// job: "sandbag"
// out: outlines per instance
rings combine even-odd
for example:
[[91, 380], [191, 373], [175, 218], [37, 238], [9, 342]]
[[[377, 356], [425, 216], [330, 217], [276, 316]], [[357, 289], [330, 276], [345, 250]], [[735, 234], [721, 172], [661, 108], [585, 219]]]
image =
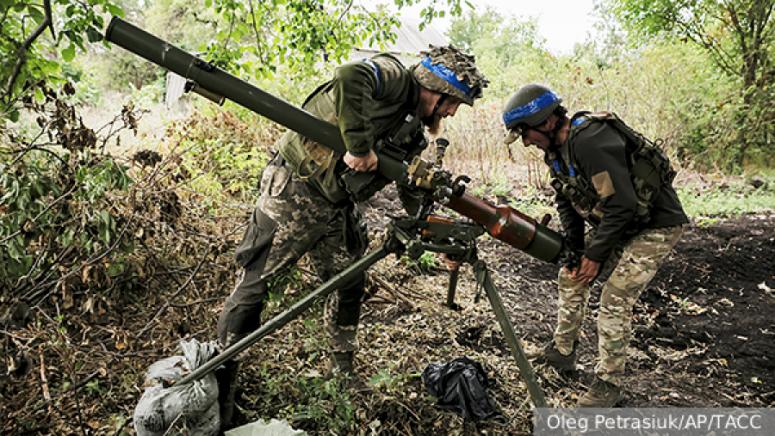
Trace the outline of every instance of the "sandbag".
[[466, 357], [461, 357], [444, 364], [438, 363], [433, 363], [427, 366], [423, 372], [422, 378], [429, 393], [437, 398], [439, 407], [452, 410], [463, 415], [464, 419], [470, 419], [476, 421], [495, 417], [500, 415], [496, 405], [489, 397], [486, 390], [489, 383], [487, 376], [481, 364]]
[[268, 423], [262, 419], [233, 429], [225, 432], [223, 436], [308, 436], [305, 431], [293, 429], [286, 420], [279, 420], [272, 418]]
[[219, 434], [220, 426], [218, 395], [218, 388], [215, 375], [211, 373], [197, 381], [183, 385], [167, 387], [202, 365], [215, 355], [217, 349], [214, 342], [201, 343], [193, 339], [179, 342], [182, 354], [166, 358], [156, 362], [148, 368], [144, 385], [146, 388], [134, 412], [134, 427], [138, 436], [156, 436], [185, 433], [192, 436], [207, 436]]

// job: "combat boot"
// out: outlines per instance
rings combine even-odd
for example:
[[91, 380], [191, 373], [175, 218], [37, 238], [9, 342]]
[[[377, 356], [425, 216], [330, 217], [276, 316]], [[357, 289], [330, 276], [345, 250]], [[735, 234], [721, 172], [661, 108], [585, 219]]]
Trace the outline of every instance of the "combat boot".
[[555, 346], [555, 341], [551, 340], [548, 344], [546, 344], [536, 360], [536, 363], [545, 363], [555, 368], [559, 372], [563, 374], [572, 373], [576, 372], [577, 349], [578, 341], [574, 342], [571, 354], [567, 355], [562, 354]]
[[609, 408], [615, 406], [622, 398], [622, 391], [620, 387], [597, 377], [589, 389], [578, 401], [576, 407], [583, 408]]
[[331, 355], [330, 368], [330, 372], [338, 372], [345, 375], [352, 376], [354, 372], [353, 361], [354, 352], [352, 351], [338, 352], [340, 351], [334, 351]]

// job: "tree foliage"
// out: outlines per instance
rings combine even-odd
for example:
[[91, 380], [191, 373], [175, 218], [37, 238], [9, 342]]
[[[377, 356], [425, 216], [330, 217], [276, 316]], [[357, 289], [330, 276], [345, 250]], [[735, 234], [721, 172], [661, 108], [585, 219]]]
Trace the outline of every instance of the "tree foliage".
[[775, 3], [771, 0], [610, 0], [611, 7], [629, 29], [642, 36], [649, 37], [664, 33], [671, 34], [692, 42], [704, 49], [721, 72], [735, 79], [739, 84], [738, 88], [740, 101], [735, 121], [739, 126], [739, 134], [735, 140], [737, 152], [736, 165], [743, 166], [750, 151], [756, 152], [769, 146], [775, 133], [775, 111], [772, 104], [775, 97], [773, 82], [775, 75], [775, 27], [772, 16]]
[[[683, 166], [704, 170], [727, 170], [738, 165], [741, 146], [751, 143], [746, 151], [748, 163], [754, 162], [761, 167], [768, 164], [765, 140], [742, 142], [737, 136], [745, 124], [738, 123], [743, 106], [735, 79], [721, 72], [701, 47], [672, 38], [657, 38], [625, 51], [624, 41], [630, 36], [612, 23], [602, 35], [577, 45], [572, 55], [553, 55], [544, 48], [532, 21], [521, 21], [501, 16], [495, 11], [485, 11], [454, 20], [449, 33], [451, 42], [470, 49], [477, 56], [477, 63], [491, 81], [482, 104], [475, 105], [476, 122], [457, 117], [448, 122], [450, 140], [457, 135], [479, 153], [508, 159], [497, 138], [502, 132], [501, 111], [504, 100], [525, 84], [535, 82], [548, 85], [563, 98], [563, 103], [569, 110], [614, 111], [632, 126], [650, 137], [663, 139], [665, 150]], [[764, 119], [764, 105], [749, 108], [749, 123]], [[516, 162], [530, 164], [534, 160], [539, 167], [544, 166], [541, 158], [528, 152], [528, 156], [517, 156]], [[502, 169], [495, 165], [491, 178], [497, 182]], [[479, 180], [490, 178], [484, 164]], [[767, 127], [751, 128], [750, 133], [766, 132]], [[512, 147], [512, 153], [523, 154], [521, 147]], [[450, 162], [456, 159], [455, 150], [450, 150]]]
[[720, 69], [731, 76], [740, 77], [745, 90], [751, 87], [762, 87], [772, 74], [773, 62], [773, 42], [775, 42], [775, 25], [772, 18], [775, 2], [770, 0], [611, 0], [614, 9], [627, 25], [641, 34], [651, 36], [663, 32], [670, 32], [690, 40], [706, 49]]
[[[18, 120], [19, 99], [37, 83], [43, 80], [55, 86], [64, 79], [63, 66], [71, 63], [78, 52], [92, 48], [87, 44], [101, 41], [104, 28], [111, 15], [124, 16], [124, 9], [138, 11], [128, 19], [144, 21], [144, 9], [154, 10], [146, 16], [153, 32], [235, 73], [255, 78], [273, 78], [278, 74], [299, 79], [316, 76], [322, 67], [345, 60], [355, 46], [379, 46], [393, 39], [399, 22], [394, 11], [382, 6], [370, 9], [352, 0], [203, 0], [194, 8], [190, 1], [162, 0], [151, 2], [139, 0], [41, 0], [0, 0], [0, 22], [4, 31], [0, 41], [0, 87], [0, 117]], [[393, 0], [393, 7], [399, 9], [418, 4], [424, 5], [420, 13], [424, 24], [447, 14], [460, 15], [465, 0]], [[134, 73], [132, 84], [138, 88], [153, 77]], [[137, 70], [132, 62], [121, 62], [123, 71]]]
[[448, 32], [449, 39], [452, 44], [476, 54], [477, 64], [490, 81], [485, 97], [499, 97], [513, 92], [515, 84], [512, 80], [515, 70], [526, 64], [539, 65], [546, 54], [543, 40], [538, 34], [536, 21], [532, 19], [525, 20], [505, 17], [492, 8], [488, 7], [481, 11], [469, 14], [465, 17], [457, 17], [452, 23]]
[[[396, 27], [400, 24], [394, 12], [381, 5], [373, 10], [351, 0], [205, 0], [205, 4], [215, 13], [214, 19], [217, 24], [217, 34], [203, 49], [208, 60], [225, 65], [231, 65], [254, 76], [263, 77], [272, 76], [282, 65], [293, 75], [314, 75], [318, 65], [328, 62], [337, 63], [347, 58], [354, 47], [379, 46], [394, 39]], [[462, 13], [462, 0], [432, 0], [421, 10], [422, 24], [427, 24], [436, 17], [444, 16], [448, 9], [453, 16]], [[420, 0], [393, 0], [394, 6], [399, 9], [420, 3]]]
[[12, 121], [18, 119], [18, 108], [15, 104], [21, 96], [32, 89], [41, 81], [47, 81], [54, 85], [63, 80], [62, 63], [72, 61], [78, 49], [85, 50], [87, 43], [101, 41], [105, 14], [123, 15], [123, 10], [112, 0], [90, 0], [82, 2], [76, 2], [69, 0], [45, 0], [41, 2], [21, 0], [0, 0], [0, 26], [2, 30], [0, 41], [0, 115], [7, 114]]

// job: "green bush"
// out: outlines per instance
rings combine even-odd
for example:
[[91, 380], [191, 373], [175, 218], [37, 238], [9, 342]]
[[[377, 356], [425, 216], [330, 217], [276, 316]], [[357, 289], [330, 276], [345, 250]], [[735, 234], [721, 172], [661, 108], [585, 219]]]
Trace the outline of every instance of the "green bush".
[[185, 121], [172, 124], [168, 129], [170, 142], [177, 144], [182, 153], [181, 168], [191, 180], [190, 186], [197, 193], [202, 194], [204, 200], [209, 206], [214, 207], [232, 198], [252, 203], [256, 194], [261, 171], [268, 160], [269, 148], [279, 133], [275, 127], [271, 127], [268, 122], [249, 112], [226, 110], [209, 105]]
[[[93, 266], [102, 268], [100, 279], [107, 280], [124, 272], [123, 258], [132, 248], [131, 239], [122, 237], [120, 233], [125, 221], [114, 207], [118, 196], [132, 184], [126, 167], [108, 156], [84, 152], [66, 152], [59, 155], [61, 161], [39, 151], [32, 151], [16, 162], [5, 161], [0, 166], [0, 189], [3, 194], [0, 198], [0, 235], [4, 248], [0, 253], [0, 284], [9, 289], [34, 283], [37, 278], [51, 270], [55, 271], [54, 277], [64, 278], [73, 273], [69, 267]], [[114, 253], [103, 261], [101, 254], [113, 248]], [[88, 273], [80, 276], [82, 283], [90, 280]], [[100, 268], [92, 268], [94, 278]], [[73, 165], [63, 166], [62, 161]], [[76, 259], [85, 265], [76, 264]]]
[[[34, 302], [47, 297], [54, 289], [64, 300], [66, 308], [73, 304], [72, 298], [75, 292], [87, 289], [109, 290], [116, 286], [115, 278], [127, 272], [134, 245], [131, 209], [126, 201], [133, 183], [126, 164], [103, 152], [103, 143], [94, 131], [84, 126], [79, 115], [64, 99], [64, 95], [72, 96], [76, 91], [67, 84], [62, 95], [46, 87], [33, 91], [43, 95], [42, 103], [33, 98], [25, 101], [29, 117], [35, 119], [37, 133], [31, 124], [17, 132], [7, 131], [0, 138], [0, 246], [0, 289], [13, 291], [11, 296]], [[131, 122], [133, 115], [124, 111], [125, 121]], [[131, 285], [131, 275], [123, 283]]]

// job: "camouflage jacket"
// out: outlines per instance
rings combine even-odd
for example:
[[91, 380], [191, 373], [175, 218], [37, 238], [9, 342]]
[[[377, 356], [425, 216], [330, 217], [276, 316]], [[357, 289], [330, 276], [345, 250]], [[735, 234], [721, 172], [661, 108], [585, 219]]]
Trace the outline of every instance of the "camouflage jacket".
[[[688, 222], [676, 193], [670, 183], [663, 184], [648, 205], [648, 214], [645, 219], [638, 214], [643, 205], [637, 192], [637, 180], [631, 173], [632, 164], [627, 141], [623, 135], [609, 124], [601, 120], [583, 121], [578, 117], [579, 113], [571, 119], [571, 132], [567, 141], [554, 152], [548, 153], [545, 158], [554, 178], [553, 185], [557, 193], [555, 199], [562, 224], [572, 246], [592, 260], [604, 262], [618, 243], [633, 236], [646, 228], [660, 228], [684, 224]], [[585, 242], [584, 233], [585, 221], [590, 223], [596, 229], [589, 241]], [[574, 195], [568, 184], [574, 185], [578, 193]]]
[[[422, 124], [416, 116], [419, 100], [419, 85], [410, 71], [401, 64], [399, 60], [388, 54], [380, 54], [368, 60], [354, 61], [336, 68], [334, 79], [318, 87], [307, 99], [302, 108], [322, 119], [338, 126], [347, 150], [355, 156], [364, 156], [381, 140], [390, 137], [406, 152], [408, 158], [420, 153], [426, 144]], [[290, 130], [281, 138], [276, 146], [283, 157], [297, 175], [312, 185], [333, 204], [353, 199], [342, 184], [341, 175], [347, 170], [341, 155]], [[373, 179], [376, 186], [369, 190], [369, 196], [390, 182], [380, 176]], [[400, 132], [402, 137], [392, 138], [395, 133]], [[407, 124], [407, 116], [413, 120]]]

